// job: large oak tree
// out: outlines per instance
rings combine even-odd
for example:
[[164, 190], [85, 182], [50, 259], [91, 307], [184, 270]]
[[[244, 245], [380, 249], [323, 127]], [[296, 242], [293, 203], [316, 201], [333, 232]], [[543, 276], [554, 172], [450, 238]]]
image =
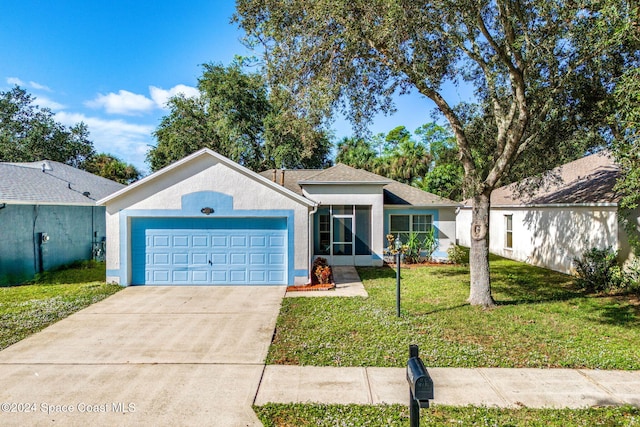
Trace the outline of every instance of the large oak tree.
[[[625, 59], [615, 44], [598, 43], [599, 50], [589, 49], [593, 25], [601, 25], [606, 36], [617, 24], [600, 20], [602, 2], [594, 0], [435, 0], [425, 2], [410, 0], [289, 0], [238, 0], [236, 19], [247, 33], [249, 42], [264, 47], [266, 70], [271, 85], [289, 89], [299, 114], [321, 111], [327, 118], [339, 109], [356, 123], [365, 124], [375, 113], [393, 111], [392, 95], [414, 90], [433, 101], [452, 129], [464, 173], [464, 193], [472, 199], [470, 304], [488, 307], [494, 305], [490, 283], [488, 256], [488, 230], [491, 193], [524, 158], [544, 163], [546, 152], [555, 157], [576, 148], [566, 141], [595, 144], [601, 131], [597, 112], [599, 104], [609, 96], [611, 77], [624, 68]], [[474, 87], [479, 114], [469, 114], [469, 108], [452, 104], [443, 91], [445, 83], [462, 81]], [[610, 0], [620, 8], [615, 20], [628, 19], [629, 7], [626, 0]], [[489, 121], [479, 128], [478, 116]]]

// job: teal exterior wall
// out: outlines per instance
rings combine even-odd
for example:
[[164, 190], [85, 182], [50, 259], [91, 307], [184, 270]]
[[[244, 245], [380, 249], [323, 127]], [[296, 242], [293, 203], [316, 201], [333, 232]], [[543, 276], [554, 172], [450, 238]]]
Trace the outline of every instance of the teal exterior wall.
[[[0, 286], [22, 283], [33, 278], [40, 271], [46, 271], [79, 260], [88, 260], [92, 258], [93, 242], [101, 242], [106, 237], [105, 214], [105, 207], [99, 206], [22, 205], [6, 204], [0, 211]], [[50, 236], [48, 241], [40, 243], [42, 232]]]

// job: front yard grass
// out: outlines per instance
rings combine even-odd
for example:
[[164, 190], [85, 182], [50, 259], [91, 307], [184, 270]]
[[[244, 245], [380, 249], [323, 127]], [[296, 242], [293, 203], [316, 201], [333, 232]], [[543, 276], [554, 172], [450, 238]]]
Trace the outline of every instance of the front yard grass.
[[[622, 407], [575, 409], [508, 409], [477, 407], [452, 407], [439, 405], [428, 409], [421, 409], [420, 426], [537, 426], [541, 427], [554, 426], [563, 427], [584, 426], [640, 426], [640, 409], [628, 406]], [[375, 406], [353, 405], [291, 404], [269, 404], [253, 408], [265, 427], [344, 426], [388, 427], [407, 426], [409, 422], [408, 406], [400, 405], [383, 405]]]
[[324, 366], [361, 366], [406, 367], [409, 344], [418, 344], [424, 365], [434, 367], [530, 367], [541, 368], [640, 369], [640, 304], [629, 295], [588, 295], [576, 289], [569, 276], [510, 260], [492, 256], [491, 265], [493, 294], [499, 307], [489, 310], [470, 306], [466, 301], [469, 290], [469, 267], [451, 266], [422, 267], [402, 270], [402, 318], [396, 318], [395, 297], [395, 271], [390, 268], [362, 268], [358, 271], [369, 294], [369, 298], [288, 298], [284, 300], [267, 363]]
[[53, 272], [46, 272], [33, 281], [19, 286], [0, 287], [0, 350], [5, 348], [65, 317], [107, 297], [122, 289], [119, 285], [110, 285], [105, 283], [105, 263], [85, 262], [65, 269]]

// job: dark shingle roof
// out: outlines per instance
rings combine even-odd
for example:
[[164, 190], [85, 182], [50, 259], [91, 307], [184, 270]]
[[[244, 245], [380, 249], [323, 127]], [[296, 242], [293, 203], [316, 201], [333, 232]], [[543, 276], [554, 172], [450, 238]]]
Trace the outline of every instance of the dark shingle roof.
[[494, 190], [491, 197], [491, 206], [510, 205], [570, 204], [617, 203], [621, 197], [613, 190], [620, 170], [608, 152], [600, 152], [563, 165], [551, 171], [551, 176], [556, 178], [554, 180], [532, 195], [521, 194], [517, 189], [519, 184], [512, 184]]
[[124, 185], [115, 182], [55, 161], [44, 160], [30, 163], [0, 163], [0, 203], [33, 203], [75, 205], [95, 205], [96, 201], [124, 187]]
[[[284, 186], [298, 194], [303, 195], [302, 186], [318, 184], [346, 184], [379, 185], [383, 186], [384, 205], [429, 206], [460, 206], [457, 202], [429, 193], [409, 185], [398, 182], [364, 170], [358, 169], [340, 163], [332, 167], [322, 170], [284, 170]], [[282, 183], [282, 171], [271, 169], [260, 173], [265, 177], [273, 179], [278, 183]]]

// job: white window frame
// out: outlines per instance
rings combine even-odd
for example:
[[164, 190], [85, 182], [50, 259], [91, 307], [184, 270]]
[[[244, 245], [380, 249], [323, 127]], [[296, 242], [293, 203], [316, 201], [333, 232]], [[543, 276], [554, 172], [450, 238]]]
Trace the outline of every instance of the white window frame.
[[[412, 233], [425, 234], [434, 229], [434, 216], [431, 214], [389, 214], [389, 233], [397, 237], [399, 233], [403, 242], [407, 242], [408, 236]], [[396, 230], [392, 229], [392, 217], [408, 217], [409, 226], [409, 230]], [[420, 216], [428, 217], [427, 223], [429, 226], [427, 230], [414, 230], [414, 217], [418, 217]]]
[[505, 249], [512, 250], [513, 248], [513, 214], [504, 214], [504, 227], [505, 231], [504, 238], [504, 245]]

